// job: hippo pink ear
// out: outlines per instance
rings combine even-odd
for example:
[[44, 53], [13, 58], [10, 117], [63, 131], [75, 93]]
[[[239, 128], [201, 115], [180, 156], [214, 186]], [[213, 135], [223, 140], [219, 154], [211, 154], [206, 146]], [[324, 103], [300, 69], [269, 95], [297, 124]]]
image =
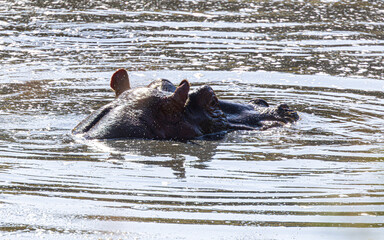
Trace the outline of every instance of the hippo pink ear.
[[176, 89], [174, 93], [170, 96], [180, 107], [184, 107], [185, 104], [188, 98], [188, 94], [190, 89], [190, 85], [188, 81], [187, 80], [183, 80]]
[[130, 86], [128, 74], [126, 70], [124, 69], [120, 69], [116, 71], [111, 78], [110, 87], [115, 91], [116, 97], [118, 96], [125, 91], [130, 89]]

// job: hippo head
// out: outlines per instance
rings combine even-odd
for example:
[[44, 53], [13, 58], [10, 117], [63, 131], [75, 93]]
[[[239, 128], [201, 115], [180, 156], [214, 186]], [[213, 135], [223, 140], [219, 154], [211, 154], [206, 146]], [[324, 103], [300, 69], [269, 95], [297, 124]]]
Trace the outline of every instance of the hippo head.
[[220, 109], [217, 98], [212, 89], [207, 86], [200, 88], [190, 94], [190, 85], [187, 80], [183, 80], [173, 93], [165, 92], [154, 88], [144, 87], [126, 90], [119, 94], [115, 100], [96, 111], [77, 126], [73, 131], [75, 133], [83, 133], [86, 138], [95, 139], [126, 138], [169, 139], [183, 140], [196, 138], [203, 135], [225, 130], [228, 123], [224, 115]]

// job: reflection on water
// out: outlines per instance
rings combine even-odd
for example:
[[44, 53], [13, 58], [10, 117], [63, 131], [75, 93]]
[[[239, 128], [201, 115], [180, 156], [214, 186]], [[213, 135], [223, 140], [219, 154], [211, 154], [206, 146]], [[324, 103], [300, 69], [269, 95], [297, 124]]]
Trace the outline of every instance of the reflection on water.
[[[384, 233], [384, 138], [383, 27], [384, 5], [379, 1], [134, 1], [0, 1], [0, 125], [0, 237], [12, 239], [56, 238], [61, 239], [138, 239], [287, 239], [379, 239]], [[176, 83], [186, 78], [196, 87], [209, 83], [220, 98], [241, 102], [261, 97], [273, 105], [284, 102], [300, 112], [301, 119], [297, 124], [261, 132], [237, 131], [215, 140], [198, 140], [186, 142], [130, 140], [108, 141], [87, 141], [70, 136], [70, 130], [90, 112], [113, 99], [114, 95], [107, 82], [114, 70], [123, 67], [129, 69], [133, 86], [145, 85], [155, 78], [167, 78]]]
[[71, 70], [83, 72], [98, 69], [107, 69], [111, 71], [121, 66], [134, 70], [163, 69], [194, 70], [256, 70], [279, 71], [304, 74], [324, 73], [343, 76], [347, 75], [383, 78], [383, 33], [384, 3], [380, 1], [302, 1], [268, 1], [264, 2], [244, 1], [137, 1], [128, 3], [115, 1], [18, 1], [14, 3], [10, 1], [2, 1], [0, 21], [1, 55], [2, 61], [7, 67], [7, 74], [0, 79], [6, 79], [9, 74], [15, 79], [24, 79], [20, 72], [29, 72], [39, 80], [42, 71], [50, 75], [52, 71]]

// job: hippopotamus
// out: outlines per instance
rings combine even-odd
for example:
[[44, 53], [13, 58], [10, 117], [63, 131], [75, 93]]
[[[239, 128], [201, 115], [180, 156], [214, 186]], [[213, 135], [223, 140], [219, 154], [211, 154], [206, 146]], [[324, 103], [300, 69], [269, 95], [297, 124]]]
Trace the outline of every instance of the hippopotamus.
[[[227, 117], [228, 121], [234, 124], [242, 124], [254, 127], [261, 127], [261, 129], [266, 129], [275, 126], [281, 126], [282, 124], [291, 123], [297, 121], [299, 117], [296, 111], [291, 110], [287, 104], [281, 104], [276, 107], [270, 107], [266, 101], [262, 99], [253, 99], [247, 104], [237, 103], [218, 99], [219, 104], [221, 109]], [[110, 85], [115, 92], [117, 98], [122, 92], [123, 92], [131, 88], [127, 71], [123, 69], [120, 69], [113, 74]], [[161, 91], [172, 92], [176, 91], [176, 87], [173, 83], [166, 79], [159, 79], [150, 83], [147, 87], [157, 89]]]
[[76, 134], [84, 134], [84, 138], [95, 139], [134, 138], [168, 140], [188, 140], [212, 134], [237, 130], [260, 130], [275, 126], [280, 126], [284, 124], [297, 121], [299, 118], [297, 113], [284, 104], [274, 107], [270, 107], [267, 102], [261, 99], [255, 99], [245, 104], [219, 100], [211, 87], [206, 85], [190, 92], [190, 83], [186, 80], [181, 81], [177, 87], [168, 80], [164, 79], [157, 80], [144, 87], [131, 88], [127, 71], [121, 68], [112, 75], [110, 86], [115, 92], [116, 98], [111, 103], [107, 104], [94, 112], [76, 126], [72, 132]]

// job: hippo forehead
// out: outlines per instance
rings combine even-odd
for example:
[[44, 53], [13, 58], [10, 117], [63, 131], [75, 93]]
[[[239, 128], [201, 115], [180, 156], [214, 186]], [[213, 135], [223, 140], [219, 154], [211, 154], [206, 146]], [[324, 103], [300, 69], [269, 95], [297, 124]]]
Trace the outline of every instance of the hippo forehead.
[[169, 93], [173, 93], [176, 89], [176, 87], [173, 83], [166, 79], [159, 79], [152, 82], [148, 85], [148, 88], [159, 89], [157, 90], [164, 91]]
[[126, 91], [119, 96], [116, 100], [116, 105], [122, 104], [130, 104], [132, 108], [133, 107], [144, 107], [148, 105], [148, 104], [151, 105], [165, 97], [165, 94], [160, 91], [156, 89], [148, 88], [142, 87], [144, 88], [137, 88]]

